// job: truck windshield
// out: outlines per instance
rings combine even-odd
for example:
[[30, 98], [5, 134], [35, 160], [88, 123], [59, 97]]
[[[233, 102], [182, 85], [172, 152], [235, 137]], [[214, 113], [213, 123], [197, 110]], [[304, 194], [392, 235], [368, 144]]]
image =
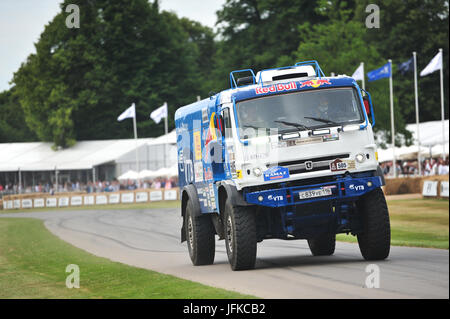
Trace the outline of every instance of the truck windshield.
[[248, 134], [249, 130], [264, 130], [274, 132], [284, 132], [340, 125], [354, 124], [364, 122], [364, 117], [357, 93], [355, 88], [332, 88], [328, 89], [324, 89], [269, 96], [254, 99], [240, 102], [237, 105], [237, 115], [241, 138], [252, 134]]

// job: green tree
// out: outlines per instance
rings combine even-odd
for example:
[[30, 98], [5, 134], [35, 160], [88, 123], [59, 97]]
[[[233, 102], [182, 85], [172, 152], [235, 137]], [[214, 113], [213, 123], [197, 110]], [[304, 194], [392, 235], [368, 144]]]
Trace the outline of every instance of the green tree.
[[[365, 62], [365, 71], [377, 68], [386, 63], [380, 56], [375, 46], [369, 45], [365, 42], [366, 29], [363, 23], [351, 20], [347, 20], [348, 15], [343, 14], [333, 18], [328, 23], [311, 26], [308, 22], [298, 27], [303, 36], [303, 40], [300, 44], [293, 60], [317, 60], [326, 74], [330, 76], [330, 73], [351, 75], [356, 68], [361, 62]], [[375, 130], [385, 130], [388, 138], [390, 139], [390, 119], [389, 88], [388, 79], [383, 79], [365, 84], [366, 88], [371, 94], [373, 100], [376, 123]], [[409, 139], [411, 134], [405, 129], [405, 123], [399, 108], [395, 108], [395, 112], [396, 132], [404, 134]], [[397, 97], [394, 102], [398, 103]]]
[[[136, 0], [113, 1], [107, 0], [66, 0], [61, 5], [61, 10], [47, 26], [36, 44], [36, 54], [31, 54], [14, 76], [15, 92], [7, 97], [19, 102], [23, 111], [8, 117], [10, 105], [0, 108], [0, 133], [14, 140], [22, 140], [32, 136], [66, 147], [78, 140], [132, 137], [132, 121], [117, 122], [116, 117], [132, 103], [136, 103], [139, 137], [163, 134], [163, 124], [156, 124], [149, 119], [150, 112], [166, 101], [169, 106], [169, 126], [173, 128], [173, 115], [176, 109], [195, 100], [198, 95], [205, 97], [211, 91], [218, 91], [229, 87], [228, 73], [232, 70], [246, 68], [261, 69], [289, 65], [301, 60], [317, 59], [326, 73], [351, 74], [362, 61], [367, 72], [379, 67], [392, 58], [394, 65], [394, 86], [396, 131], [408, 135], [404, 124], [415, 120], [412, 74], [401, 75], [396, 69], [396, 64], [408, 60], [413, 50], [418, 52], [418, 70], [423, 69], [440, 47], [444, 48], [445, 88], [448, 84], [448, 0], [379, 0], [375, 1], [331, 0], [310, 1], [300, 0], [228, 0], [217, 14], [218, 34], [199, 23], [160, 10], [158, 1]], [[436, 73], [420, 79], [419, 89], [420, 97], [421, 121], [440, 119], [439, 75]], [[373, 97], [377, 124], [375, 129], [385, 131], [389, 141], [390, 125], [388, 79], [366, 83]], [[80, 6], [80, 29], [65, 28], [66, 7], [70, 2]], [[364, 24], [368, 14], [365, 10], [369, 3], [376, 3], [380, 9], [380, 29], [367, 29]], [[17, 130], [24, 121], [29, 129]], [[446, 90], [446, 107], [448, 111], [448, 90]]]
[[[380, 0], [374, 1], [370, 0], [359, 1], [354, 9], [356, 21], [364, 22], [367, 14], [365, 10], [366, 6], [371, 3], [378, 4], [380, 11], [380, 28], [367, 29], [365, 39], [369, 45], [375, 45], [380, 55], [385, 59], [392, 58], [394, 65], [403, 62], [411, 58], [413, 50], [417, 52], [419, 73], [437, 53], [439, 48], [443, 48], [444, 56], [444, 87], [448, 88], [449, 68], [448, 64], [449, 40], [449, 2], [445, 0]], [[425, 77], [419, 77], [419, 91], [420, 121], [437, 120], [441, 118], [439, 77], [439, 72]], [[414, 81], [412, 72], [404, 75], [394, 72], [394, 93], [398, 99], [396, 105], [406, 122], [415, 123]], [[445, 103], [446, 117], [448, 117], [448, 89], [445, 92]]]
[[[191, 102], [199, 95], [204, 95], [199, 68], [209, 64], [205, 58], [213, 48], [212, 31], [186, 19], [180, 20], [174, 13], [160, 12], [157, 0], [151, 4], [145, 0], [130, 0], [115, 2], [105, 0], [89, 1], [67, 1], [61, 5], [61, 12], [47, 25], [36, 46], [36, 54], [30, 55], [27, 60], [15, 74], [13, 78], [28, 126], [42, 140], [53, 141], [57, 146], [68, 147], [78, 140], [132, 137], [132, 121], [116, 122], [117, 116], [132, 103], [136, 103], [139, 136], [156, 136], [164, 132], [161, 124], [157, 125], [149, 119], [150, 112], [167, 100], [169, 107], [169, 126], [173, 127], [173, 114], [178, 106]], [[68, 3], [78, 4], [80, 9], [80, 28], [69, 29], [65, 27], [66, 14], [64, 10]]]
[[182, 18], [180, 21], [184, 30], [188, 35], [188, 41], [191, 45], [191, 51], [196, 67], [196, 73], [189, 76], [197, 76], [196, 81], [197, 90], [200, 89], [201, 96], [205, 97], [210, 91], [215, 89], [214, 85], [215, 83], [211, 81], [211, 73], [215, 66], [214, 63], [214, 57], [216, 53], [216, 46], [215, 35], [212, 29], [203, 25], [198, 22], [190, 20], [186, 18]]
[[0, 93], [0, 143], [13, 142], [22, 142], [33, 141], [36, 137], [28, 128], [25, 122], [24, 115], [17, 97], [15, 94], [15, 89], [14, 87], [9, 90]]
[[214, 74], [219, 88], [225, 88], [229, 86], [228, 77], [229, 72], [236, 69], [251, 68], [256, 70], [278, 66], [278, 60], [289, 55], [298, 47], [299, 40], [303, 37], [296, 26], [306, 20], [313, 24], [325, 21], [326, 17], [318, 15], [315, 10], [316, 6], [315, 1], [295, 0], [227, 0], [222, 9], [217, 12], [219, 33], [221, 41], [217, 44], [216, 65]]

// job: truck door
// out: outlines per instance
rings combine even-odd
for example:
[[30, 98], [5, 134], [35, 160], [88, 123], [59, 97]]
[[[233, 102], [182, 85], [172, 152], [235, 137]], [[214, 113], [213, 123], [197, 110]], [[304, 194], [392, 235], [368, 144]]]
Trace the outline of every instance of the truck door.
[[230, 165], [234, 165], [234, 156], [233, 139], [231, 122], [230, 107], [225, 107], [221, 109], [221, 116], [223, 129], [222, 130], [222, 148], [223, 152], [222, 156], [224, 163], [224, 172], [227, 179], [231, 179], [231, 169]]

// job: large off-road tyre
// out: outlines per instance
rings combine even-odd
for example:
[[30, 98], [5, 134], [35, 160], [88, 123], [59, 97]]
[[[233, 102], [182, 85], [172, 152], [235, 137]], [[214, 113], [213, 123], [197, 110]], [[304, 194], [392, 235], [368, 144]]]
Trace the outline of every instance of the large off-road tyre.
[[324, 233], [314, 238], [308, 239], [308, 244], [312, 254], [315, 256], [326, 256], [333, 255], [335, 250], [336, 236], [334, 233]]
[[192, 263], [196, 266], [213, 264], [215, 256], [215, 232], [213, 224], [209, 215], [197, 216], [194, 213], [191, 200], [188, 200], [186, 208], [185, 221], [185, 227], [188, 250]]
[[232, 270], [242, 270], [253, 269], [255, 266], [257, 250], [257, 238], [255, 213], [251, 208], [247, 207], [233, 206], [228, 198], [227, 198], [223, 219], [225, 235], [225, 243], [229, 262], [231, 266]]
[[361, 217], [363, 231], [357, 235], [358, 242], [362, 256], [367, 260], [382, 260], [388, 257], [390, 250], [390, 241], [391, 237], [389, 216], [387, 204], [381, 188], [378, 188], [363, 196], [358, 202], [358, 210]]

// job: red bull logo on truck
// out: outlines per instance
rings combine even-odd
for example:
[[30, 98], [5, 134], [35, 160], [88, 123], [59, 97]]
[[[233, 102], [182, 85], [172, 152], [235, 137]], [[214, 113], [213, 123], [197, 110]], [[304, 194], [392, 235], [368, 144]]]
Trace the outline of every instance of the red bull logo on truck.
[[262, 94], [279, 92], [293, 90], [297, 89], [297, 85], [295, 82], [291, 82], [287, 84], [280, 84], [272, 85], [268, 87], [259, 87], [255, 89], [255, 93], [258, 94]]
[[331, 84], [331, 82], [327, 79], [319, 79], [317, 80], [310, 80], [302, 82], [300, 82], [300, 88], [307, 87], [311, 87], [316, 88], [324, 84], [332, 85]]
[[296, 82], [292, 82], [285, 84], [279, 84], [273, 85], [266, 87], [259, 87], [255, 88], [255, 93], [258, 94], [263, 94], [281, 92], [286, 91], [295, 90], [298, 88], [310, 87], [315, 88], [319, 87], [322, 85], [326, 84], [331, 85], [331, 82], [327, 79], [319, 79], [315, 80], [309, 80], [297, 83]]

